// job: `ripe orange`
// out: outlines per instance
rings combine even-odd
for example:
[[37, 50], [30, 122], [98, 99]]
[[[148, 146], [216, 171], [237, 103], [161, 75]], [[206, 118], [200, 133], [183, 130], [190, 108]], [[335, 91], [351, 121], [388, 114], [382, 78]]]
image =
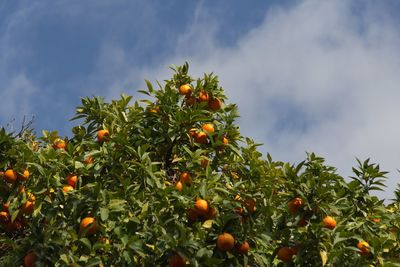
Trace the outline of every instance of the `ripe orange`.
[[209, 165], [210, 161], [207, 159], [203, 159], [203, 161], [202, 159], [200, 163], [203, 168], [205, 168]]
[[99, 130], [97, 134], [97, 140], [100, 142], [105, 142], [109, 140], [109, 132], [110, 131], [106, 130], [102, 129], [104, 130]]
[[277, 258], [282, 261], [286, 263], [291, 261], [293, 257], [293, 250], [291, 248], [287, 247], [282, 247], [278, 250], [277, 254]]
[[210, 108], [212, 109], [210, 110], [217, 111], [221, 108], [222, 104], [221, 100], [217, 98], [212, 98], [214, 99], [210, 99], [208, 103]]
[[80, 233], [81, 233], [86, 230], [88, 231], [86, 233], [91, 235], [95, 233], [97, 229], [97, 224], [95, 218], [91, 217], [86, 217], [82, 219], [80, 225], [80, 230], [79, 228]]
[[208, 139], [207, 139], [208, 137], [206, 133], [202, 131], [200, 132], [198, 132], [195, 137], [195, 140], [197, 143], [205, 145], [207, 143]]
[[256, 209], [256, 201], [254, 199], [250, 198], [246, 198], [243, 202], [249, 213], [254, 213]]
[[293, 214], [297, 214], [302, 206], [304, 205], [304, 202], [302, 198], [297, 197], [288, 202], [288, 207], [289, 213]]
[[35, 267], [36, 265], [37, 258], [37, 254], [33, 250], [29, 252], [25, 255], [24, 260], [24, 266], [27, 267]]
[[379, 218], [373, 218], [372, 221], [376, 223], [380, 223], [381, 221], [381, 219]]
[[199, 215], [196, 209], [190, 208], [187, 211], [187, 217], [189, 222], [194, 222], [198, 219]]
[[305, 218], [306, 217], [302, 217], [298, 222], [297, 224], [299, 227], [303, 227], [307, 226], [308, 222]]
[[181, 85], [179, 88], [179, 93], [182, 95], [187, 95], [191, 94], [191, 90], [192, 92], [190, 85], [188, 84], [183, 84], [185, 85]]
[[74, 190], [74, 188], [70, 185], [64, 185], [62, 189], [64, 193], [67, 193]]
[[217, 210], [213, 207], [212, 207], [210, 208], [209, 208], [208, 212], [204, 215], [204, 219], [206, 220], [210, 220], [215, 218], [217, 214]]
[[53, 148], [56, 149], [64, 149], [64, 151], [66, 147], [66, 143], [65, 140], [58, 138], [54, 140], [53, 144]]
[[7, 169], [4, 174], [4, 180], [10, 183], [14, 183], [17, 179], [17, 175], [16, 171], [15, 171], [12, 169]]
[[217, 247], [222, 251], [227, 251], [231, 250], [234, 246], [235, 240], [233, 236], [231, 234], [227, 233], [223, 233], [218, 236], [217, 243]]
[[207, 102], [209, 100], [209, 96], [207, 92], [203, 91], [202, 90], [199, 94], [198, 98], [199, 102]]
[[18, 174], [18, 178], [20, 181], [24, 181], [28, 180], [28, 179], [30, 176], [30, 174], [28, 170], [25, 170], [21, 173], [23, 174]]
[[91, 156], [89, 156], [84, 159], [84, 163], [88, 165], [88, 164], [92, 164], [94, 162], [94, 158]]
[[183, 185], [181, 181], [178, 181], [175, 186], [175, 187], [178, 191], [182, 192], [183, 188]]
[[184, 183], [186, 185], [190, 185], [191, 181], [191, 177], [190, 173], [186, 172], [182, 172], [180, 175], [180, 181]]
[[196, 102], [196, 98], [193, 96], [189, 95], [185, 97], [185, 102], [187, 106], [193, 106]]
[[245, 241], [241, 244], [236, 244], [235, 249], [238, 254], [247, 254], [250, 248], [249, 243], [246, 241]]
[[9, 222], [10, 216], [8, 212], [6, 211], [1, 211], [0, 214], [0, 223], [7, 223]]
[[67, 174], [66, 180], [68, 184], [74, 188], [75, 188], [76, 184], [78, 180], [78, 177], [77, 176], [73, 174], [69, 174], [68, 176]]
[[323, 223], [326, 228], [331, 229], [331, 230], [335, 228], [337, 223], [336, 222], [336, 221], [333, 217], [329, 216], [327, 216], [323, 218]]
[[33, 213], [34, 209], [35, 202], [33, 201], [29, 201], [29, 200], [25, 202], [21, 208], [21, 211], [25, 214], [29, 215]]
[[215, 129], [214, 130], [214, 125], [211, 123], [207, 123], [203, 125], [202, 128], [205, 132], [210, 134], [214, 133]]
[[169, 267], [182, 267], [186, 265], [186, 259], [178, 253], [176, 253], [170, 257], [169, 260]]
[[195, 210], [201, 215], [205, 215], [207, 214], [209, 210], [209, 206], [207, 201], [202, 199], [197, 199], [195, 203]]
[[370, 250], [370, 245], [365, 241], [360, 241], [357, 243], [357, 247], [360, 251], [359, 253], [363, 255], [365, 255], [369, 254]]

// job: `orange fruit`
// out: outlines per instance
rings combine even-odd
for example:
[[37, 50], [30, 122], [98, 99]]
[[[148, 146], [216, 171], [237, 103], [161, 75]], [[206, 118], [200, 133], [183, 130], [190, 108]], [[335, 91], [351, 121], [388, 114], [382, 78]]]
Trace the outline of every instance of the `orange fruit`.
[[183, 84], [185, 85], [181, 85], [179, 88], [179, 93], [182, 95], [187, 95], [191, 94], [192, 89], [191, 88], [189, 84]]
[[67, 174], [66, 180], [68, 184], [74, 188], [75, 188], [76, 184], [78, 180], [78, 177], [77, 176], [73, 174], [69, 174], [68, 176]]
[[67, 193], [75, 189], [70, 185], [64, 185], [62, 189], [64, 193]]
[[200, 163], [203, 168], [206, 168], [209, 164], [210, 163], [208, 159], [203, 159], [203, 161], [202, 159]]
[[91, 156], [89, 156], [84, 159], [84, 163], [88, 165], [88, 164], [92, 164], [94, 162], [94, 158]]
[[297, 197], [288, 202], [288, 207], [289, 213], [293, 214], [297, 214], [302, 206], [304, 205], [304, 202], [302, 198]]
[[216, 111], [217, 111], [221, 108], [222, 104], [221, 100], [217, 98], [214, 98], [209, 100], [208, 104], [211, 109], [211, 110]]
[[53, 148], [56, 149], [64, 149], [64, 151], [66, 147], [66, 143], [65, 140], [58, 138], [54, 140], [53, 144]]
[[193, 96], [189, 96], [189, 95], [185, 97], [185, 102], [187, 106], [193, 106], [196, 102], [196, 98]]
[[182, 182], [186, 185], [190, 185], [191, 181], [191, 177], [190, 173], [186, 172], [184, 172], [180, 174], [180, 181]]
[[243, 202], [249, 213], [254, 213], [256, 209], [256, 201], [254, 199], [250, 198], [246, 198]]
[[199, 102], [207, 102], [209, 100], [209, 96], [207, 92], [203, 91], [202, 90], [199, 94], [198, 98]]
[[9, 222], [10, 216], [8, 212], [6, 211], [1, 211], [0, 214], [0, 223], [7, 223]]
[[201, 131], [202, 132], [198, 132], [195, 137], [195, 141], [200, 144], [204, 144], [203, 145], [207, 143], [208, 136], [207, 135], [205, 132]]
[[17, 179], [17, 173], [12, 169], [7, 169], [4, 173], [4, 180], [10, 183], [14, 183]]
[[29, 201], [29, 200], [25, 202], [21, 208], [21, 211], [25, 214], [29, 215], [33, 213], [34, 209], [35, 202], [33, 201]]
[[198, 211], [197, 213], [196, 209], [190, 208], [187, 211], [187, 217], [189, 221], [189, 222], [193, 222], [197, 220], [199, 216]]
[[357, 247], [360, 251], [359, 253], [363, 255], [365, 255], [369, 254], [370, 250], [370, 245], [365, 241], [359, 241], [356, 246], [357, 246]]
[[186, 265], [186, 259], [178, 253], [174, 253], [169, 259], [169, 267], [181, 267]]
[[335, 228], [337, 223], [336, 222], [336, 221], [333, 217], [329, 216], [327, 216], [323, 218], [323, 223], [326, 228], [331, 229], [331, 230]]
[[277, 258], [283, 262], [285, 262], [286, 263], [291, 261], [294, 254], [292, 249], [288, 247], [282, 247], [278, 250], [277, 254]]
[[195, 203], [195, 209], [199, 214], [203, 215], [207, 214], [209, 210], [209, 206], [207, 201], [203, 199], [197, 199]]
[[298, 226], [301, 227], [305, 227], [308, 223], [308, 222], [303, 216], [297, 223]]
[[193, 128], [189, 130], [189, 135], [194, 138], [197, 136], [197, 129], [195, 128]]
[[234, 246], [235, 240], [233, 236], [231, 234], [227, 233], [223, 233], [218, 236], [217, 243], [217, 247], [222, 251], [227, 251], [231, 250]]
[[183, 185], [181, 181], [178, 181], [175, 186], [175, 187], [178, 191], [182, 192], [183, 188]]
[[214, 125], [211, 123], [207, 123], [203, 125], [202, 128], [204, 131], [210, 134], [214, 133], [215, 129], [214, 130]]
[[99, 130], [97, 133], [97, 140], [100, 142], [105, 142], [109, 140], [109, 132], [110, 131], [106, 130], [102, 129], [104, 130]]
[[204, 215], [204, 219], [206, 220], [210, 220], [215, 218], [217, 214], [217, 210], [213, 207], [212, 207], [210, 208], [209, 208], [208, 212]]
[[235, 249], [238, 254], [247, 254], [250, 248], [249, 243], [246, 241], [245, 241], [241, 244], [236, 244]]
[[29, 252], [25, 255], [24, 260], [24, 267], [35, 267], [36, 265], [37, 258], [37, 254], [33, 250]]
[[21, 173], [23, 174], [18, 174], [18, 178], [20, 181], [24, 181], [28, 180], [28, 179], [30, 175], [29, 171], [27, 170], [25, 170]]
[[97, 228], [97, 224], [95, 218], [91, 217], [86, 217], [82, 219], [80, 225], [80, 233], [84, 232], [82, 231], [88, 231], [85, 233], [89, 234], [93, 234], [96, 232]]
[[379, 218], [373, 218], [372, 221], [376, 223], [380, 223], [381, 221], [381, 219]]

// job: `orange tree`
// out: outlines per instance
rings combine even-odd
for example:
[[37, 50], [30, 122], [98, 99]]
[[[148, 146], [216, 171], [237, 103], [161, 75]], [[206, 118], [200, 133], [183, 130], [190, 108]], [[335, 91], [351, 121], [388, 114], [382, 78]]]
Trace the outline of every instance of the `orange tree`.
[[216, 75], [208, 74], [196, 80], [188, 75], [188, 64], [172, 68], [175, 74], [156, 89], [147, 81], [147, 90], [139, 91], [146, 95], [146, 99], [130, 104], [131, 97], [125, 95], [108, 103], [98, 97], [84, 98], [73, 119], [80, 123], [72, 129], [72, 138], [60, 138], [56, 132], [44, 131], [42, 137], [36, 137], [29, 128], [17, 136], [2, 129], [0, 133], [0, 200], [2, 207], [0, 214], [0, 266], [7, 266], [222, 266], [398, 266], [400, 254], [398, 230], [400, 226], [399, 208], [400, 190], [396, 200], [388, 204], [369, 193], [373, 190], [382, 190], [386, 172], [380, 171], [379, 166], [366, 160], [353, 169], [355, 176], [347, 181], [337, 174], [335, 168], [325, 165], [324, 159], [310, 153], [305, 161], [297, 165], [273, 161], [269, 153], [264, 159], [253, 140], [241, 136], [235, 120], [238, 116], [236, 105], [228, 103]]

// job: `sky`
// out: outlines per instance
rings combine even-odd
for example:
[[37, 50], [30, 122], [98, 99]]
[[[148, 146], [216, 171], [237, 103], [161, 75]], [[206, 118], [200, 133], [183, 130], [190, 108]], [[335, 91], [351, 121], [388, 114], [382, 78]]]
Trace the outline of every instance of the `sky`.
[[12, 130], [18, 129], [24, 116], [28, 119], [34, 116], [34, 128], [39, 134], [43, 130], [58, 130], [61, 135], [69, 136], [74, 122], [69, 122], [83, 96], [103, 96], [108, 100], [116, 98], [122, 93], [140, 97], [136, 91], [145, 87], [144, 79], [161, 81], [171, 76], [168, 66], [190, 62], [190, 74], [196, 77], [211, 72], [217, 73], [231, 103], [237, 103], [241, 117], [238, 121], [242, 135], [252, 137], [257, 143], [262, 143], [261, 152], [271, 154], [274, 159], [298, 163], [306, 158], [306, 152], [314, 152], [323, 157], [344, 176], [351, 176], [351, 167], [357, 165], [356, 158], [367, 159], [380, 164], [381, 169], [389, 171], [386, 191], [376, 194], [387, 199], [391, 199], [400, 177], [400, 119], [400, 48], [400, 1], [394, 0], [379, 1], [367, 0], [298, 1], [294, 0], [212, 1], [112, 0], [35, 0], [0, 0], [0, 125]]

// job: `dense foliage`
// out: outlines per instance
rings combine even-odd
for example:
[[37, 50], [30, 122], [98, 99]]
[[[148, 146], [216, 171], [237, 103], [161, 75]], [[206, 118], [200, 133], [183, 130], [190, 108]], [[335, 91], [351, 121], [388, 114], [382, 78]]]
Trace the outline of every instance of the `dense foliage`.
[[147, 81], [146, 99], [130, 104], [131, 97], [125, 95], [108, 103], [98, 97], [82, 99], [82, 104], [76, 111], [77, 126], [72, 129], [73, 137], [61, 139], [56, 132], [45, 131], [39, 138], [30, 129], [17, 136], [2, 129], [0, 133], [0, 202], [3, 206], [0, 215], [0, 266], [176, 266], [400, 266], [399, 215], [400, 192], [396, 192], [398, 198], [389, 204], [370, 194], [374, 190], [382, 190], [386, 178], [379, 166], [366, 160], [353, 169], [354, 177], [345, 179], [337, 174], [335, 168], [326, 165], [323, 158], [310, 153], [304, 161], [296, 165], [273, 161], [270, 155], [263, 157], [252, 140], [241, 136], [235, 120], [238, 116], [236, 105], [228, 103], [216, 75], [208, 74], [196, 80], [188, 75], [188, 64], [172, 68], [175, 74], [156, 89]]

